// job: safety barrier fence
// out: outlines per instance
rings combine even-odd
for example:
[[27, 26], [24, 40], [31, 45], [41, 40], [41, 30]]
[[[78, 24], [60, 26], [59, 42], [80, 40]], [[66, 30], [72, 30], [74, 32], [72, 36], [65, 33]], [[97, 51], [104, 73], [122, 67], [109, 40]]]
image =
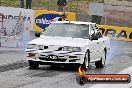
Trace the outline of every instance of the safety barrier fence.
[[111, 39], [118, 40], [128, 41], [132, 41], [132, 28], [124, 27], [115, 26], [105, 25], [99, 25], [97, 26], [101, 29], [100, 30], [104, 36], [107, 36], [111, 38]]
[[[6, 7], [0, 7], [0, 45], [2, 45], [14, 47], [26, 47], [28, 41], [32, 39], [33, 35], [31, 31], [34, 31], [41, 32], [53, 21], [57, 21], [61, 16], [65, 14], [66, 18], [70, 21], [71, 20], [76, 20], [76, 14], [71, 12], [60, 12], [44, 10], [38, 10], [24, 9], [20, 8]], [[118, 40], [131, 41], [132, 41], [132, 28], [122, 27], [117, 26], [101, 25], [97, 25], [99, 26], [101, 30], [103, 35], [108, 36], [112, 39]]]

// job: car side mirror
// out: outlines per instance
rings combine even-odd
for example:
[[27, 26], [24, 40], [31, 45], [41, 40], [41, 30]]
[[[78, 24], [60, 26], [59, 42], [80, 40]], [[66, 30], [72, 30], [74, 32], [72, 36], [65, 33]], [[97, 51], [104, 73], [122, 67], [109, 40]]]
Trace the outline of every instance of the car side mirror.
[[94, 33], [91, 37], [91, 40], [98, 40], [98, 38]]
[[35, 33], [35, 37], [40, 37], [41, 33], [37, 32]]

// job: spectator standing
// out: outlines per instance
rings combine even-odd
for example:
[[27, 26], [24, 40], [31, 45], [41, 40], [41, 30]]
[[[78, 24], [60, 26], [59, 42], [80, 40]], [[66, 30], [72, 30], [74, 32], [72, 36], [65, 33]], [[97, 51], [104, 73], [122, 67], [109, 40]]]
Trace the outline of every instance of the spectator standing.
[[26, 0], [26, 9], [31, 9], [31, 6], [32, 0]]
[[65, 7], [67, 3], [66, 0], [58, 0], [57, 3], [58, 7], [58, 11], [59, 11], [63, 12], [64, 8], [64, 5]]
[[67, 16], [65, 13], [63, 14], [62, 15], [58, 20], [59, 21], [68, 21]]
[[24, 8], [24, 0], [21, 0], [21, 8]]

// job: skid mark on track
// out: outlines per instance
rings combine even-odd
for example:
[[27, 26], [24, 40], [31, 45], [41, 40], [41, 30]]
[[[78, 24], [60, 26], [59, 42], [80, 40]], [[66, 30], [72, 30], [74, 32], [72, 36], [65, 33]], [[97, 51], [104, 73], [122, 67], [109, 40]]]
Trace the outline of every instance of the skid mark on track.
[[19, 61], [21, 62], [17, 62], [5, 65], [1, 66], [0, 67], [0, 72], [3, 72], [16, 69], [23, 68], [29, 65], [28, 64], [26, 61]]
[[19, 76], [32, 77], [52, 77], [60, 74], [58, 73], [60, 72], [54, 71], [46, 71], [48, 70], [44, 71], [39, 71], [38, 73], [36, 69], [36, 72], [32, 71], [30, 73], [30, 71], [27, 73], [21, 74], [23, 75], [17, 75]]

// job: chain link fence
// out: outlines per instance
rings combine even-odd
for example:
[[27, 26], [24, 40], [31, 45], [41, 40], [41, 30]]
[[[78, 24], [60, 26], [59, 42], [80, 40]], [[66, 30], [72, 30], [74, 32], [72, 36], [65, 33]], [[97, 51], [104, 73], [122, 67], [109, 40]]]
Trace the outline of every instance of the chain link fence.
[[[67, 5], [65, 7], [64, 5], [64, 10], [65, 12], [69, 12], [82, 13], [82, 12], [87, 13], [87, 8], [89, 0], [65, 0], [67, 1]], [[47, 10], [54, 11], [58, 11], [57, 1], [59, 0], [32, 0], [32, 9], [36, 9]], [[20, 1], [22, 0], [1, 0], [0, 2], [1, 6], [17, 7], [21, 7], [21, 2]], [[24, 5], [26, 9], [26, 0], [24, 0]]]

